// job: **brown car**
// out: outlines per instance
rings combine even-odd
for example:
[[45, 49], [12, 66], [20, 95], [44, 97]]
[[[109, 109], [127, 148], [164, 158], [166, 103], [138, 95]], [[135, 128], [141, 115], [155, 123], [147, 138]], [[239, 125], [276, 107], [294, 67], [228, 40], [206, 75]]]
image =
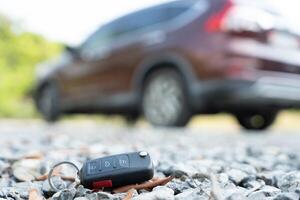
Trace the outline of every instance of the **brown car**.
[[185, 126], [192, 115], [202, 113], [213, 114], [225, 111], [234, 114], [242, 126], [247, 129], [261, 130], [270, 126], [274, 121], [279, 110], [292, 107], [300, 107], [300, 44], [298, 36], [290, 31], [282, 22], [282, 17], [262, 1], [236, 0], [182, 0], [151, 7], [128, 15], [115, 20], [101, 27], [77, 48], [68, 47], [58, 60], [54, 63], [43, 64], [39, 67], [35, 98], [37, 107], [47, 121], [57, 120], [62, 113], [93, 113], [122, 114], [128, 117], [135, 118], [143, 114], [148, 121], [155, 125], [164, 126]]

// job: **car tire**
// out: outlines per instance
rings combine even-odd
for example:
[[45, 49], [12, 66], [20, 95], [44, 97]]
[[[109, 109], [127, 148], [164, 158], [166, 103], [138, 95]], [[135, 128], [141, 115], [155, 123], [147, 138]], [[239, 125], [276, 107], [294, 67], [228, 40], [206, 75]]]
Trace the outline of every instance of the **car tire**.
[[128, 114], [124, 116], [125, 121], [127, 125], [131, 126], [135, 125], [139, 118], [139, 115], [137, 114]]
[[277, 116], [277, 112], [271, 111], [272, 112], [267, 111], [269, 112], [246, 112], [235, 114], [236, 117], [240, 125], [247, 130], [261, 131], [264, 130], [268, 129], [274, 122], [275, 121]]
[[186, 88], [184, 81], [182, 77], [175, 69], [165, 68], [156, 70], [149, 75], [146, 79], [143, 89], [142, 102], [142, 111], [146, 120], [150, 122], [153, 126], [177, 127], [181, 127], [186, 125], [189, 121], [191, 117], [191, 113], [190, 108], [188, 101], [188, 96]]
[[48, 122], [57, 122], [60, 116], [60, 111], [59, 96], [59, 92], [58, 87], [54, 84], [48, 84], [42, 88], [39, 93], [37, 102], [38, 108], [44, 119]]

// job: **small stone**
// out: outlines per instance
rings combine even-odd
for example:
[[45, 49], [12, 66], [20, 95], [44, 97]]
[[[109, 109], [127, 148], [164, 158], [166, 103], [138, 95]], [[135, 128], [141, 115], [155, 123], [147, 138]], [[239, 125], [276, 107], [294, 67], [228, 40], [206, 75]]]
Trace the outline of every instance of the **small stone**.
[[276, 180], [274, 174], [271, 172], [263, 172], [265, 173], [261, 173], [256, 176], [261, 179], [265, 182], [266, 185], [268, 185], [274, 186], [276, 184]]
[[32, 170], [20, 167], [13, 169], [13, 174], [16, 179], [20, 181], [32, 181], [34, 180], [36, 176], [34, 175], [38, 174], [33, 171]]
[[99, 193], [95, 193], [87, 194], [86, 197], [87, 199], [92, 200], [118, 200], [118, 197], [115, 197], [114, 195], [104, 192], [97, 192]]
[[80, 185], [77, 187], [76, 195], [74, 196], [79, 197], [83, 197], [87, 194], [93, 193], [92, 192], [92, 191], [83, 187], [84, 186]]
[[233, 194], [226, 198], [225, 200], [246, 200], [246, 198], [243, 194], [239, 193], [233, 193]]
[[211, 189], [211, 181], [206, 177], [208, 176], [197, 175], [196, 177], [194, 174], [193, 179], [190, 179], [186, 180], [187, 184], [190, 185], [191, 188], [200, 188], [204, 191], [205, 191], [209, 192]]
[[173, 190], [175, 194], [175, 195], [183, 192], [184, 190], [191, 189], [190, 183], [189, 185], [186, 181], [181, 181], [178, 179], [173, 179], [172, 181], [166, 184], [166, 188], [167, 187]]
[[179, 179], [185, 176], [189, 176], [188, 175], [185, 171], [180, 170], [176, 170], [172, 172], [174, 173], [172, 174], [174, 177]]
[[54, 194], [52, 198], [52, 200], [73, 200], [75, 196], [76, 192], [77, 191], [73, 190], [66, 189], [61, 191], [60, 191]]
[[91, 194], [87, 194], [85, 197], [89, 200], [98, 200], [98, 197], [96, 193], [89, 193]]
[[44, 183], [40, 182], [33, 182], [35, 183], [27, 182], [22, 182], [20, 183], [15, 183], [13, 186], [14, 190], [19, 194], [20, 194], [20, 197], [24, 198], [28, 198], [30, 189], [36, 189], [39, 193], [43, 193], [41, 192], [42, 188], [42, 184]]
[[278, 186], [282, 191], [287, 192], [293, 192], [297, 190], [295, 189], [298, 189], [300, 185], [300, 173], [298, 172], [291, 172], [281, 177], [278, 181]]
[[278, 194], [273, 200], [299, 200], [299, 196], [295, 193], [280, 193], [282, 194]]
[[223, 173], [219, 174], [218, 178], [220, 183], [228, 183], [229, 181], [229, 177], [226, 173]]
[[174, 191], [171, 189], [165, 186], [159, 186], [155, 188], [154, 188], [152, 192], [146, 193], [144, 193], [138, 196], [133, 198], [133, 200], [174, 200]]
[[246, 151], [248, 156], [251, 157], [255, 157], [255, 158], [259, 157], [263, 154], [261, 149], [250, 146], [248, 146], [247, 148], [246, 146]]
[[2, 160], [0, 160], [0, 174], [2, 174], [6, 171], [7, 171], [9, 167], [10, 169], [10, 164], [6, 162], [5, 162]]
[[199, 189], [189, 189], [175, 196], [175, 200], [194, 200], [205, 199], [209, 199], [209, 197], [206, 193], [202, 192], [202, 195]]
[[[122, 200], [126, 198], [125, 197], [129, 194], [127, 193], [118, 193], [113, 195], [118, 199]], [[137, 191], [135, 190], [133, 190], [132, 193], [132, 197], [135, 197], [139, 195]], [[147, 193], [149, 192], [148, 190]], [[143, 193], [145, 193], [144, 191]]]
[[295, 193], [299, 195], [299, 199], [300, 197], [300, 187], [296, 189], [295, 192]]
[[9, 187], [3, 187], [5, 188], [0, 188], [0, 197], [3, 198], [7, 198], [8, 194], [12, 192], [13, 188]]
[[12, 185], [12, 184], [15, 182], [8, 177], [4, 177], [6, 178], [2, 177], [4, 178], [0, 178], [0, 188], [8, 187]]
[[41, 162], [39, 160], [33, 159], [26, 159], [18, 161], [12, 166], [13, 171], [13, 174], [16, 179], [23, 182], [36, 180], [35, 179], [35, 178], [41, 175], [38, 171]]
[[248, 178], [244, 179], [241, 183], [241, 187], [242, 186], [245, 188], [250, 189], [255, 188], [259, 188], [263, 186], [264, 185], [265, 185], [264, 181], [260, 180], [255, 180], [255, 179], [251, 177], [252, 178]]
[[97, 194], [98, 200], [117, 200], [117, 196], [116, 198], [114, 195], [104, 192], [98, 192]]
[[264, 192], [260, 191], [257, 191], [252, 193], [248, 196], [247, 200], [265, 200], [267, 197]]
[[[66, 189], [67, 185], [61, 178], [61, 177], [54, 176], [53, 178], [52, 176], [52, 181], [56, 188], [60, 190]], [[43, 183], [42, 190], [44, 194], [48, 197], [52, 196], [52, 195], [57, 192], [51, 188], [49, 184], [48, 180], [45, 180]]]
[[77, 197], [73, 200], [88, 200], [88, 198], [84, 197]]
[[149, 193], [149, 191], [145, 189], [143, 189], [139, 190], [139, 192], [140, 194], [145, 193]]
[[229, 177], [230, 181], [231, 180], [238, 185], [239, 184], [245, 179], [249, 176], [244, 172], [240, 170], [234, 169], [232, 169], [227, 172], [227, 173]]
[[18, 200], [23, 200], [23, 198], [21, 198], [19, 194], [14, 192], [12, 194], [11, 192], [8, 196], [10, 200], [11, 197], [11, 199]]
[[156, 168], [157, 172], [161, 172], [162, 173], [166, 176], [168, 176], [172, 175], [172, 168], [170, 164], [165, 162], [159, 162]]
[[240, 170], [250, 175], [258, 173], [257, 172], [257, 170], [255, 169], [256, 168], [248, 164], [244, 164], [235, 162], [235, 164], [234, 162], [231, 166], [231, 168], [235, 169]]
[[264, 186], [259, 190], [262, 192], [268, 197], [274, 196], [278, 194], [279, 192], [280, 194], [280, 189], [277, 188], [272, 186], [264, 185], [266, 186]]

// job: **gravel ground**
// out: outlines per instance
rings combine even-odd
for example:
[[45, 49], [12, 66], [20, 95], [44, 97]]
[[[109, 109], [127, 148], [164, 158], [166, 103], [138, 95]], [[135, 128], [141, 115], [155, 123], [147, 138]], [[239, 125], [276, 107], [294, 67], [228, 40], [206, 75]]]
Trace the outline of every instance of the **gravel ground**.
[[[131, 127], [116, 126], [91, 122], [69, 121], [54, 126], [50, 126], [37, 122], [0, 122], [0, 170], [1, 174], [0, 183], [0, 198], [7, 199], [28, 199], [30, 189], [35, 188], [39, 195], [48, 198], [67, 200], [72, 199], [81, 200], [124, 199], [127, 193], [115, 194], [104, 192], [93, 192], [82, 187], [74, 188], [74, 184], [57, 177], [53, 179], [63, 190], [56, 193], [52, 191], [47, 182], [43, 180], [37, 181], [37, 178], [49, 171], [50, 167], [57, 162], [65, 160], [74, 162], [80, 167], [85, 160], [112, 154], [135, 151], [148, 151], [153, 159], [155, 167], [155, 177], [176, 176], [173, 180], [165, 185], [156, 187], [152, 191], [142, 190], [134, 191], [132, 200], [167, 200], [226, 199], [237, 200], [241, 199], [258, 200], [262, 199], [283, 200], [300, 200], [300, 194], [300, 129], [287, 130], [279, 128], [262, 134], [255, 133], [251, 134], [242, 132], [234, 127], [213, 127], [178, 129], [155, 129], [143, 126]], [[68, 176], [71, 172], [68, 167], [61, 170]]]

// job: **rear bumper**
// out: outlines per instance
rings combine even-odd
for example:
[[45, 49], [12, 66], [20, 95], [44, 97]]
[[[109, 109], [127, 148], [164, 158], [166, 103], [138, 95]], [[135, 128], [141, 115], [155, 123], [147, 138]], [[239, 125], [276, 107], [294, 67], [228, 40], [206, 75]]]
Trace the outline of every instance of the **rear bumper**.
[[191, 101], [195, 108], [201, 109], [205, 108], [232, 109], [232, 107], [239, 109], [237, 106], [242, 106], [241, 108], [265, 107], [292, 108], [300, 108], [300, 79], [275, 78], [271, 77], [263, 77], [256, 81], [233, 80], [211, 81], [199, 83], [194, 86], [192, 90], [193, 95], [192, 96]]
[[300, 80], [287, 79], [279, 78], [272, 78], [266, 77], [260, 79], [249, 86], [249, 91], [245, 90], [237, 91], [233, 94], [233, 98], [249, 101], [259, 101], [259, 100], [281, 105], [291, 106], [295, 106], [300, 105]]

